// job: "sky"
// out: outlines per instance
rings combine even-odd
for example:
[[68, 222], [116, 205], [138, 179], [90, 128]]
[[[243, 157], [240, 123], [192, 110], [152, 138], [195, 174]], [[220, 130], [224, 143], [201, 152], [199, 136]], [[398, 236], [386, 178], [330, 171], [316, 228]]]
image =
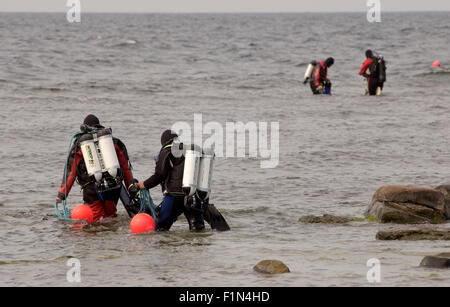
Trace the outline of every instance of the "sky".
[[[81, 4], [81, 11], [84, 12], [333, 12], [368, 11], [367, 2], [372, 0], [260, 0], [79, 0]], [[0, 11], [52, 12], [63, 12], [68, 10], [65, 3], [69, 0], [0, 0]], [[450, 0], [380, 0], [382, 11], [450, 11]]]

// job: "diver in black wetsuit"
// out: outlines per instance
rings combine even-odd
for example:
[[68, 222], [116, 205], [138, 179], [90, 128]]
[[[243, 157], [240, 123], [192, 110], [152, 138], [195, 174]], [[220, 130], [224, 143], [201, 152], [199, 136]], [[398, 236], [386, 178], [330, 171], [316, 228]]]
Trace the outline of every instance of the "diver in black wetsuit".
[[163, 188], [164, 198], [162, 202], [158, 207], [159, 215], [158, 221], [156, 226], [157, 230], [169, 230], [178, 217], [183, 212], [188, 221], [190, 230], [200, 231], [205, 229], [203, 214], [201, 208], [192, 208], [185, 205], [185, 195], [182, 189], [182, 184], [184, 168], [184, 156], [176, 157], [172, 154], [173, 140], [179, 136], [170, 130], [165, 130], [161, 137], [161, 143], [162, 147], [157, 160], [154, 174], [146, 180], [135, 185], [140, 189], [150, 189], [161, 184]]

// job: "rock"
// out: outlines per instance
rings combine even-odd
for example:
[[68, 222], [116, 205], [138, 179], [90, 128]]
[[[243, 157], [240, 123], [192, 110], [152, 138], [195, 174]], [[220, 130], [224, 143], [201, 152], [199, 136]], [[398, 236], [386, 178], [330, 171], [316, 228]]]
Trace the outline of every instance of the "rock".
[[373, 217], [377, 219], [382, 223], [416, 224], [419, 223], [443, 223], [446, 219], [446, 212], [448, 208], [446, 203], [446, 199], [443, 192], [439, 190], [422, 187], [400, 186], [385, 186], [378, 189], [374, 195], [370, 204], [366, 212], [366, 217]]
[[450, 240], [450, 228], [446, 227], [428, 226], [424, 226], [420, 227], [390, 227], [378, 232], [376, 236], [377, 240], [409, 240], [413, 241], [420, 240]]
[[340, 224], [347, 223], [358, 220], [358, 219], [350, 217], [344, 216], [335, 216], [327, 214], [322, 215], [324, 216], [316, 216], [310, 215], [301, 217], [298, 221], [298, 222], [305, 223], [317, 223], [336, 224]]
[[435, 190], [437, 190], [443, 193], [444, 195], [446, 208], [445, 212], [447, 220], [448, 219], [450, 219], [450, 185], [441, 185], [435, 188]]
[[262, 260], [252, 268], [259, 273], [272, 274], [274, 274], [289, 273], [290, 271], [288, 267], [282, 262], [278, 260]]
[[435, 268], [449, 268], [450, 266], [450, 259], [448, 258], [436, 256], [427, 256], [425, 257], [424, 257], [420, 264], [420, 266], [424, 267]]

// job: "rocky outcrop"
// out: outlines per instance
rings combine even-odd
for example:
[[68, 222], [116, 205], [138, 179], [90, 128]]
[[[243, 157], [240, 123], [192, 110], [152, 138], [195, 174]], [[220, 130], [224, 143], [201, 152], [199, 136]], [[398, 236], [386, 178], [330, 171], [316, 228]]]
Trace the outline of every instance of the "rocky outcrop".
[[290, 271], [288, 267], [282, 262], [278, 260], [262, 260], [252, 268], [259, 273], [272, 274], [276, 274], [289, 273]]
[[301, 217], [298, 221], [298, 222], [305, 223], [312, 223], [337, 224], [343, 224], [356, 221], [364, 221], [364, 219], [362, 218], [357, 218], [345, 216], [337, 216], [326, 214], [325, 214], [321, 216], [316, 216], [310, 215]]
[[420, 264], [420, 266], [424, 267], [433, 268], [450, 268], [450, 254], [446, 253], [445, 253], [434, 256], [428, 256], [424, 257]]
[[398, 227], [390, 227], [380, 231], [377, 233], [376, 238], [379, 240], [409, 240], [413, 241], [422, 240], [450, 240], [450, 228], [448, 227], [431, 226], [411, 227]]
[[[445, 188], [435, 189], [422, 187], [402, 186], [385, 186], [378, 189], [374, 195], [366, 213], [366, 217], [373, 217], [382, 223], [416, 224], [419, 223], [442, 223], [446, 221], [448, 209], [449, 211], [450, 198], [447, 198], [443, 190], [447, 191]], [[450, 193], [450, 185], [448, 190]]]
[[445, 212], [447, 219], [450, 219], [450, 185], [441, 185], [435, 188], [435, 190], [437, 190], [443, 193], [444, 194], [445, 202]]

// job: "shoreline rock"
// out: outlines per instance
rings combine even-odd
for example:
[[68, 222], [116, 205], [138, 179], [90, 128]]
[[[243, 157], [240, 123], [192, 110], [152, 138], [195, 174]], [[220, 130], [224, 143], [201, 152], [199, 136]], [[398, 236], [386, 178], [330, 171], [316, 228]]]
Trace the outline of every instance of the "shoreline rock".
[[289, 273], [290, 271], [288, 267], [282, 262], [278, 260], [262, 260], [252, 268], [257, 272], [267, 274], [278, 274]]
[[335, 224], [343, 224], [355, 221], [362, 221], [365, 219], [359, 219], [351, 217], [345, 216], [337, 216], [326, 214], [325, 214], [321, 216], [308, 215], [299, 218], [298, 222], [305, 223], [310, 223], [314, 224], [314, 223]]
[[375, 193], [366, 211], [366, 217], [373, 217], [377, 219], [382, 223], [413, 224], [429, 223], [433, 224], [444, 223], [447, 218], [447, 213], [450, 209], [450, 186], [440, 186], [436, 189], [423, 187], [405, 186], [400, 186], [384, 186], [379, 188]]
[[435, 188], [435, 189], [443, 193], [444, 195], [446, 208], [445, 210], [445, 214], [447, 219], [450, 219], [450, 185], [441, 185]]
[[430, 240], [450, 240], [450, 228], [446, 227], [439, 226], [407, 227], [400, 227], [390, 227], [386, 229], [379, 231], [376, 235], [376, 240], [403, 240], [407, 241]]
[[448, 258], [450, 255], [447, 253], [443, 253], [445, 254], [441, 254], [433, 256], [427, 256], [423, 258], [420, 264], [421, 267], [434, 268], [450, 268], [450, 258]]

